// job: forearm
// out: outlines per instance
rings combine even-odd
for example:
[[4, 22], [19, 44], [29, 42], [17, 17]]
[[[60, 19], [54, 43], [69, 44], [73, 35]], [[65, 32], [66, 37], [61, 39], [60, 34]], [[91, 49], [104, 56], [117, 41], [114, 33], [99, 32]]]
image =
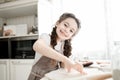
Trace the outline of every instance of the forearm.
[[53, 49], [49, 46], [45, 44], [45, 42], [41, 39], [38, 40], [34, 43], [33, 48], [36, 52], [40, 53], [45, 56], [56, 60], [59, 61], [63, 62], [68, 59], [67, 57], [59, 53]]

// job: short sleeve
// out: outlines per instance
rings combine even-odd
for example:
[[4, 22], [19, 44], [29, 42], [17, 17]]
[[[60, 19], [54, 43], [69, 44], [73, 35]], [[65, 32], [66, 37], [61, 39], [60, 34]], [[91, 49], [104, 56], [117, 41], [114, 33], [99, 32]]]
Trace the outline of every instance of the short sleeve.
[[[50, 45], [50, 35], [46, 33], [41, 33], [43, 34], [39, 35], [39, 38], [43, 39], [47, 45]], [[37, 52], [36, 51], [34, 64], [41, 58], [42, 54], [41, 54]]]
[[38, 37], [44, 40], [47, 44], [48, 46], [50, 43], [50, 35], [46, 33], [43, 33]]

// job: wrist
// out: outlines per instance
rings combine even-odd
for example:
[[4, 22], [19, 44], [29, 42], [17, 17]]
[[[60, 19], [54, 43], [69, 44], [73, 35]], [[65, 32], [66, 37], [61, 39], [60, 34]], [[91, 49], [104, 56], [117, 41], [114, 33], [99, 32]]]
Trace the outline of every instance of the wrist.
[[63, 63], [65, 63], [68, 59], [65, 55], [61, 61]]
[[63, 58], [63, 63], [65, 64], [69, 64], [74, 65], [76, 63], [70, 59], [69, 58], [65, 56], [64, 60]]

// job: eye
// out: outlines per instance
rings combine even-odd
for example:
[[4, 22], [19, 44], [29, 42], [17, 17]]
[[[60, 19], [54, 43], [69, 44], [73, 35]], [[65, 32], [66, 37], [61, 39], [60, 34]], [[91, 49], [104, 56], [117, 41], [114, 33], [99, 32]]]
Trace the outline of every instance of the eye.
[[67, 27], [69, 26], [65, 23], [64, 26]]
[[71, 30], [69, 31], [72, 33], [75, 31]]

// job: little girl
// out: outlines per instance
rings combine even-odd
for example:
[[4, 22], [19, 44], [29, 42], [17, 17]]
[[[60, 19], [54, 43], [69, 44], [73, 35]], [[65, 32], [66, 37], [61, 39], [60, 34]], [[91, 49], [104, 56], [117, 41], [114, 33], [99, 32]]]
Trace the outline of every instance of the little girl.
[[35, 58], [35, 62], [33, 66], [30, 74], [28, 80], [40, 80], [45, 74], [49, 72], [57, 69], [61, 67], [66, 68], [68, 71], [68, 73], [71, 69], [72, 68], [80, 72], [80, 73], [84, 73], [83, 70], [83, 65], [79, 63], [76, 63], [72, 61], [68, 58], [71, 54], [72, 47], [71, 46], [71, 40], [73, 36], [77, 33], [80, 28], [80, 23], [78, 19], [76, 18], [74, 14], [70, 13], [66, 13], [62, 14], [57, 22], [56, 23], [54, 28], [53, 26], [53, 29], [51, 33], [52, 34], [45, 34], [45, 33], [40, 35], [40, 38], [34, 43], [33, 48], [36, 52]]

